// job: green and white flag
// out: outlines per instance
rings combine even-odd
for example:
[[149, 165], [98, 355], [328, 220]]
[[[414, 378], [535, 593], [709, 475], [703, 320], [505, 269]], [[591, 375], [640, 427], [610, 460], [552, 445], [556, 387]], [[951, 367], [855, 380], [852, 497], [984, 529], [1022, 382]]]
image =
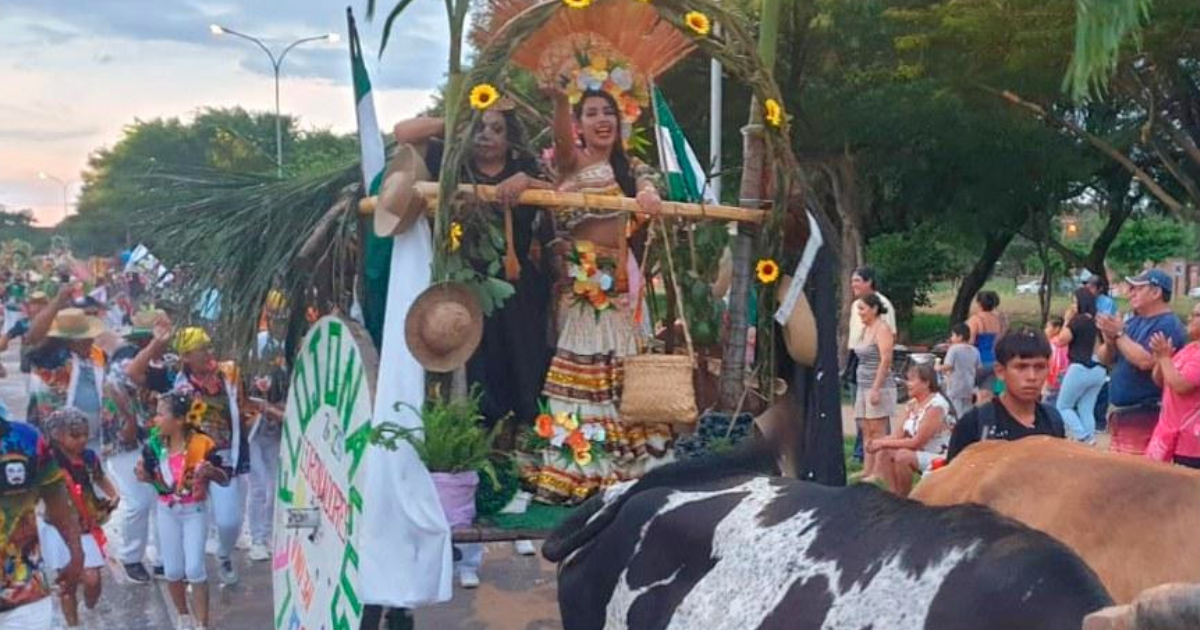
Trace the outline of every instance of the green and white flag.
[[[450, 529], [429, 473], [411, 447], [394, 450], [372, 449], [365, 462], [361, 523], [356, 523], [360, 544], [358, 559], [362, 602], [398, 608], [411, 608], [449, 600], [452, 593], [452, 549]], [[392, 422], [411, 430], [422, 428], [421, 418], [411, 410], [422, 408], [425, 392], [425, 372], [407, 346], [404, 333], [406, 316], [415, 300], [430, 286], [433, 249], [428, 222], [420, 221], [401, 234], [380, 239], [367, 227], [364, 261], [364, 316], [368, 329], [377, 325], [379, 357], [372, 423]], [[371, 86], [354, 21], [348, 10], [349, 34], [364, 183], [371, 195], [379, 191], [386, 168], [386, 154], [372, 99]]]
[[361, 44], [352, 15], [348, 15], [352, 71], [356, 102], [356, 111], [361, 151], [361, 158], [364, 184], [369, 195], [376, 195], [381, 185], [386, 163], [386, 155], [382, 136], [375, 111], [370, 79], [363, 58]]
[[655, 85], [652, 90], [652, 97], [656, 123], [655, 132], [659, 155], [660, 167], [668, 187], [668, 199], [673, 201], [716, 204], [711, 187], [707, 185], [708, 177], [675, 119], [659, 88]]

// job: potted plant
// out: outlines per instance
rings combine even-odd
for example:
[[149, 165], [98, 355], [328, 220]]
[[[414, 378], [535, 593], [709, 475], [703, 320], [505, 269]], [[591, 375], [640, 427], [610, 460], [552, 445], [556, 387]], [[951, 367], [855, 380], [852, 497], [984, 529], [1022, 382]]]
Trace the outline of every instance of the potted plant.
[[466, 398], [446, 401], [437, 397], [426, 403], [423, 410], [417, 411], [422, 420], [423, 427], [412, 429], [405, 428], [390, 422], [382, 423], [373, 429], [371, 442], [395, 451], [401, 439], [410, 444], [430, 472], [448, 522], [452, 528], [468, 526], [474, 521], [476, 513], [476, 493], [482, 472], [495, 487], [499, 484], [496, 469], [498, 455], [492, 446], [501, 422], [488, 431], [482, 424], [483, 417], [479, 411], [480, 393], [476, 388]]

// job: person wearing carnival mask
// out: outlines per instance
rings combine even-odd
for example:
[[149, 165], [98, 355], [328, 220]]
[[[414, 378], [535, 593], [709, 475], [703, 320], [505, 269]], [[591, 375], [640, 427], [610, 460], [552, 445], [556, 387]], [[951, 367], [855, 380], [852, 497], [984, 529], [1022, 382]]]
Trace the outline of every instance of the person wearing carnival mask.
[[[550, 417], [582, 428], [589, 443], [573, 445], [573, 460], [565, 463], [557, 447], [543, 451], [539, 467], [525, 475], [542, 501], [576, 505], [603, 488], [623, 480], [638, 477], [655, 464], [669, 458], [673, 437], [669, 425], [620, 422], [617, 407], [622, 384], [622, 362], [639, 351], [639, 333], [631, 313], [638, 296], [631, 294], [630, 276], [638, 270], [627, 248], [627, 215], [578, 208], [558, 210], [554, 249], [561, 275], [557, 346], [543, 389]], [[644, 212], [655, 213], [662, 207], [658, 178], [651, 168], [625, 154], [622, 135], [622, 108], [610, 92], [588, 89], [573, 99], [556, 86], [545, 89], [554, 102], [554, 157], [559, 191], [633, 197]], [[601, 443], [606, 457], [593, 459], [593, 442]]]
[[182, 369], [176, 378], [175, 389], [204, 403], [204, 409], [198, 421], [200, 431], [213, 440], [216, 453], [230, 470], [232, 479], [229, 484], [212, 487], [207, 498], [216, 528], [218, 541], [217, 555], [222, 583], [235, 584], [240, 579], [232, 558], [232, 552], [241, 532], [245, 512], [246, 490], [244, 476], [249, 470], [248, 428], [245, 423], [252, 410], [240, 387], [237, 367], [231, 363], [218, 363], [214, 355], [210, 336], [201, 328], [191, 327], [178, 332], [175, 342]]

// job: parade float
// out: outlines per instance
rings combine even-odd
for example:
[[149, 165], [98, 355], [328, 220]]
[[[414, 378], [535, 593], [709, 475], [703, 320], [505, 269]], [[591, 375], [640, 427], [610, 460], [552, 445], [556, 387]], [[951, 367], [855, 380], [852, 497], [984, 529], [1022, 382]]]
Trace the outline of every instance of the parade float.
[[[452, 48], [442, 104], [444, 146], [437, 181], [386, 184], [402, 150], [380, 136], [358, 34], [350, 17], [350, 34], [363, 163], [291, 180], [219, 177], [203, 172], [159, 173], [155, 187], [174, 201], [153, 211], [159, 241], [190, 255], [190, 286], [219, 295], [220, 315], [213, 323], [228, 352], [247, 354], [257, 331], [257, 316], [273, 292], [287, 296], [280, 331], [292, 371], [277, 507], [274, 561], [276, 628], [358, 628], [372, 606], [412, 608], [450, 598], [451, 544], [541, 537], [571, 508], [536, 505], [520, 512], [515, 452], [491, 457], [491, 435], [471, 434], [471, 456], [493, 470], [477, 479], [492, 513], [465, 523], [445, 513], [421, 448], [437, 406], [472, 396], [462, 367], [479, 341], [480, 320], [503, 309], [514, 277], [508, 212], [492, 214], [497, 224], [469, 232], [464, 217], [498, 204], [497, 188], [461, 179], [475, 127], [490, 107], [510, 98], [530, 125], [549, 126], [552, 119], [533, 86], [556, 82], [569, 99], [588, 89], [607, 91], [618, 100], [625, 139], [653, 137], [648, 155], [668, 180], [690, 180], [690, 186], [664, 186], [663, 202], [651, 212], [628, 197], [549, 189], [528, 189], [510, 204], [542, 208], [555, 214], [582, 209], [638, 218], [629, 233], [644, 288], [646, 341], [625, 368], [648, 375], [626, 383], [626, 398], [642, 397], [641, 409], [621, 400], [621, 415], [664, 413], [679, 438], [698, 437], [705, 453], [752, 432], [747, 400], [757, 396], [780, 423], [768, 430], [789, 444], [796, 475], [828, 483], [844, 482], [836, 379], [835, 316], [836, 253], [790, 144], [790, 114], [772, 72], [775, 0], [764, 1], [757, 41], [752, 19], [714, 0], [491, 0], [474, 17], [472, 64], [462, 65], [468, 0], [447, 0]], [[677, 60], [706, 53], [753, 93], [744, 139], [741, 190], [736, 205], [705, 198], [703, 179], [680, 164], [686, 139], [663, 123], [655, 83]], [[691, 268], [696, 269], [695, 224], [732, 225], [725, 279], [699, 278], [728, 304], [715, 356], [701, 363], [693, 343], [678, 254], [691, 248]], [[593, 467], [604, 458], [605, 435], [576, 414], [559, 412], [509, 420], [523, 425], [537, 448], [561, 451], [564, 466]], [[615, 267], [600, 274], [586, 254], [572, 262], [580, 298], [602, 310], [606, 282], [625, 282]], [[420, 198], [428, 212], [399, 233], [379, 237], [371, 227], [401, 199]], [[671, 383], [677, 406], [656, 409], [655, 385]], [[460, 434], [475, 419], [469, 407], [444, 424]], [[387, 14], [383, 45], [408, 2], [403, 0]], [[745, 350], [751, 328], [757, 329], [753, 354]], [[442, 472], [466, 472], [453, 460]]]

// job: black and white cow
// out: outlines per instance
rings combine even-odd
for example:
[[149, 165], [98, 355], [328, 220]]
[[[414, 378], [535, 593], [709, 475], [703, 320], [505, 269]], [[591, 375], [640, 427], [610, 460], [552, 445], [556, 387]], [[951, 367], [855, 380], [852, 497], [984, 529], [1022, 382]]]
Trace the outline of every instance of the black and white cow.
[[750, 450], [722, 458], [673, 464], [591, 500], [550, 536], [542, 550], [546, 558], [559, 564], [558, 597], [565, 630], [775, 630], [1078, 630], [1085, 615], [1112, 603], [1095, 574], [1063, 544], [980, 506], [931, 508], [864, 485], [836, 489], [763, 474], [764, 453]]

